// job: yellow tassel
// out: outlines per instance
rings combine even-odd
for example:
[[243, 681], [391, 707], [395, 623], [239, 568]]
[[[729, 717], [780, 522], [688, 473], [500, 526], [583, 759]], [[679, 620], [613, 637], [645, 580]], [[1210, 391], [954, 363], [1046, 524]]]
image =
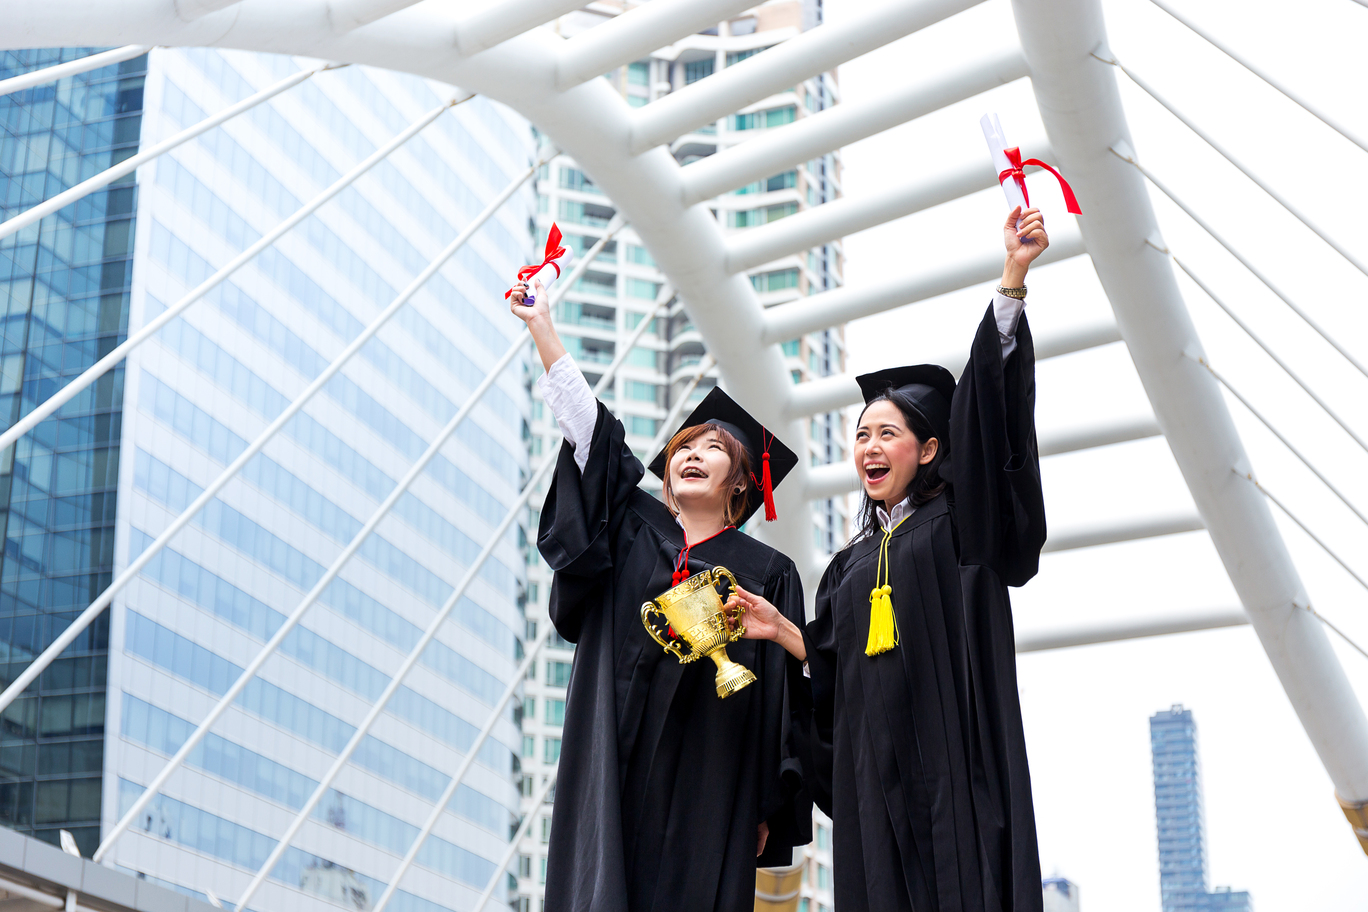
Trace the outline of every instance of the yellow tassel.
[[898, 630], [891, 602], [891, 586], [886, 584], [871, 591], [871, 611], [869, 635], [865, 655], [875, 656], [888, 651], [898, 644]]

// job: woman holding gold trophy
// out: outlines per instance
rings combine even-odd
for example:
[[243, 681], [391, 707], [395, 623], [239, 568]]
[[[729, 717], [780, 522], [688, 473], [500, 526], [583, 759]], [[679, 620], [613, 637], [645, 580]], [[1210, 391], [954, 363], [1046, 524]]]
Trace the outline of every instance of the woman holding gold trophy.
[[[1040, 912], [1042, 895], [1032, 798], [1016, 680], [1013, 626], [1007, 586], [1021, 586], [1035, 575], [1046, 531], [1034, 421], [1034, 350], [1024, 311], [1026, 269], [1049, 244], [1039, 210], [1016, 208], [1004, 226], [1007, 257], [1001, 286], [979, 326], [960, 381], [937, 364], [909, 366], [858, 376], [866, 405], [857, 422], [853, 456], [865, 495], [861, 526], [852, 543], [833, 557], [818, 590], [815, 614], [797, 651], [809, 665], [813, 709], [807, 779], [818, 805], [833, 818], [835, 908], [891, 912]], [[789, 641], [798, 633], [765, 599], [743, 592], [749, 635]]]
[[547, 870], [545, 912], [740, 912], [753, 909], [757, 865], [789, 865], [792, 847], [810, 841], [810, 809], [792, 736], [806, 731], [810, 709], [788, 703], [788, 677], [802, 675], [802, 665], [777, 644], [741, 639], [745, 617], [735, 617], [738, 586], [763, 595], [768, 606], [797, 630], [804, 620], [801, 582], [792, 560], [738, 530], [762, 505], [773, 519], [772, 490], [796, 463], [796, 456], [720, 390], [711, 391], [650, 467], [664, 481], [664, 502], [638, 487], [646, 470], [625, 443], [623, 426], [594, 395], [553, 329], [543, 285], [518, 283], [510, 295], [512, 312], [527, 323], [546, 372], [537, 382], [565, 437], [541, 517], [537, 547], [555, 573], [549, 611], [559, 634], [578, 645], [569, 685]]

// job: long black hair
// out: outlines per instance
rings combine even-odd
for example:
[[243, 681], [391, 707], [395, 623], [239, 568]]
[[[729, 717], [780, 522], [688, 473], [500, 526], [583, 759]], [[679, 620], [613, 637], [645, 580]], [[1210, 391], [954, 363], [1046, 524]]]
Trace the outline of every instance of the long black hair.
[[[922, 446], [931, 438], [938, 438], [937, 452], [928, 464], [916, 466], [916, 472], [907, 492], [914, 507], [928, 503], [942, 493], [948, 485], [950, 479], [942, 474], [942, 467], [948, 470], [949, 440], [937, 434], [909, 397], [895, 388], [890, 388], [868, 400], [857, 421], [857, 427], [866, 410], [876, 402], [887, 401], [895, 405], [903, 416], [911, 432]], [[876, 510], [881, 504], [870, 499], [867, 493], [862, 491], [862, 502], [858, 515], [858, 529], [848, 544], [853, 544], [882, 532]]]

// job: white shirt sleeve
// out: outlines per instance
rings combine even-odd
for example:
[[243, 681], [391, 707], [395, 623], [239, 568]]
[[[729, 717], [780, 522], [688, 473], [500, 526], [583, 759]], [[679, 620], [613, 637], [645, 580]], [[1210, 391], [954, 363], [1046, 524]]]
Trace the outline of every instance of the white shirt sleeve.
[[538, 388], [550, 409], [564, 437], [574, 448], [574, 459], [582, 473], [587, 461], [598, 414], [597, 399], [569, 353], [557, 360], [537, 381]]
[[1018, 299], [994, 292], [993, 306], [1001, 347], [1001, 355], [1004, 362], [1016, 347], [1016, 329], [1025, 305], [1024, 299]]

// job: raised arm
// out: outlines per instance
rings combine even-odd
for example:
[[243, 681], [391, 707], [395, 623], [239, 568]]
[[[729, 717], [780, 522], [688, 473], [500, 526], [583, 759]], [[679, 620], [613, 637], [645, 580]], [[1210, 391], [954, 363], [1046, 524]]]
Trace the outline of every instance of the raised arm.
[[526, 323], [545, 369], [544, 374], [536, 381], [544, 399], [550, 408], [563, 437], [573, 447], [576, 464], [582, 473], [588, 460], [590, 446], [598, 419], [598, 411], [596, 398], [559, 337], [549, 312], [549, 296], [540, 282], [536, 282], [534, 305], [523, 304], [529, 288], [521, 281], [513, 287], [510, 297], [511, 312]]
[[1002, 288], [981, 322], [952, 404], [951, 462], [961, 562], [991, 566], [1009, 585], [1022, 585], [1035, 574], [1046, 531], [1034, 418], [1034, 353], [1028, 323], [1020, 310], [1002, 306], [999, 299], [1025, 295], [1025, 279], [1029, 266], [1049, 244], [1039, 210], [1012, 211], [1004, 224], [1006, 256]]

